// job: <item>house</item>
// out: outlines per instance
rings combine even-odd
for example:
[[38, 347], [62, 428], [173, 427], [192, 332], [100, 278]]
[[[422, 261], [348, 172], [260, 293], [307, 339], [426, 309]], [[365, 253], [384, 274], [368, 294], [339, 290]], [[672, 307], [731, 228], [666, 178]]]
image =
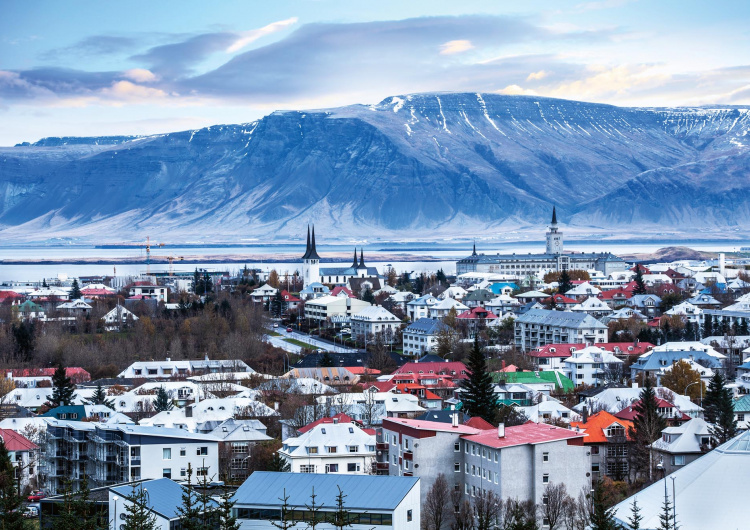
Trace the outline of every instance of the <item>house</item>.
[[682, 317], [684, 321], [693, 323], [694, 324], [701, 324], [703, 319], [703, 310], [698, 306], [694, 305], [686, 301], [677, 305], [664, 313], [671, 316], [678, 315]]
[[429, 317], [433, 319], [442, 318], [446, 317], [453, 309], [457, 315], [469, 309], [466, 305], [450, 297], [446, 297], [428, 308]]
[[255, 303], [263, 303], [268, 302], [275, 297], [279, 290], [273, 287], [267, 283], [253, 290], [250, 294], [251, 300]]
[[415, 321], [420, 318], [425, 318], [429, 317], [429, 311], [431, 307], [438, 304], [439, 302], [433, 295], [424, 295], [406, 303], [406, 307], [407, 315], [411, 321]]
[[456, 490], [462, 492], [465, 499], [470, 500], [483, 490], [493, 491], [499, 498], [515, 498], [541, 504], [546, 483], [565, 483], [566, 487], [579, 491], [584, 487], [590, 488], [590, 479], [586, 476], [590, 469], [590, 461], [583, 443], [585, 435], [571, 430], [543, 424], [529, 423], [515, 427], [479, 428], [458, 424], [456, 418], [452, 424], [419, 420], [385, 419], [378, 447], [381, 452], [379, 467], [387, 470], [391, 476], [413, 476], [422, 478], [424, 488], [423, 499], [439, 474], [445, 474]]
[[285, 312], [296, 311], [302, 303], [301, 299], [293, 295], [286, 290], [282, 290], [281, 294], [283, 302], [283, 306], [282, 311]]
[[58, 305], [56, 306], [56, 310], [64, 312], [70, 315], [79, 315], [84, 316], [90, 313], [92, 309], [92, 306], [88, 304], [81, 299], [76, 300], [71, 300]]
[[112, 297], [117, 295], [116, 290], [103, 284], [89, 284], [80, 289], [83, 298], [91, 300], [92, 299], [100, 299]]
[[460, 380], [468, 377], [467, 367], [461, 362], [452, 362], [447, 361], [443, 362], [412, 362], [406, 363], [394, 371], [393, 376], [393, 380], [398, 380], [401, 375], [411, 374], [420, 375], [425, 374], [432, 375], [435, 380], [440, 378], [434, 376], [448, 376], [455, 380]]
[[14, 469], [14, 477], [13, 477], [22, 490], [26, 488], [38, 488], [37, 477], [39, 462], [39, 447], [24, 436], [10, 429], [6, 429], [0, 428], [0, 438], [4, 444], [6, 450], [11, 463]]
[[118, 331], [123, 328], [131, 327], [139, 318], [133, 313], [118, 303], [115, 308], [111, 310], [102, 317], [106, 331]]
[[307, 368], [294, 368], [281, 377], [293, 379], [307, 378], [322, 382], [327, 385], [331, 385], [335, 386], [356, 384], [359, 380], [359, 376], [354, 374], [347, 369], [342, 367], [311, 367]]
[[484, 308], [498, 315], [507, 312], [516, 312], [521, 304], [518, 300], [508, 295], [500, 295], [485, 304]]
[[297, 437], [285, 439], [278, 453], [290, 467], [291, 473], [326, 473], [355, 474], [372, 474], [375, 460], [375, 433], [368, 433], [353, 423], [332, 423], [318, 425]]
[[559, 422], [568, 423], [572, 420], [576, 420], [580, 418], [578, 414], [566, 407], [558, 400], [542, 394], [540, 403], [524, 407], [519, 407], [519, 410], [525, 414], [527, 418], [535, 423], [548, 423], [559, 424]]
[[[6, 403], [13, 404], [23, 407], [35, 413], [50, 400], [54, 389], [50, 387], [31, 387], [29, 388], [16, 388], [7, 394], [5, 400]], [[82, 389], [76, 389], [73, 399], [73, 404], [82, 404], [93, 397], [94, 389]]]
[[634, 380], [639, 373], [647, 372], [655, 377], [665, 368], [681, 360], [698, 362], [713, 370], [722, 370], [722, 361], [702, 350], [662, 350], [663, 346], [654, 349], [640, 357], [630, 367], [631, 372], [630, 377]]
[[645, 323], [649, 319], [642, 313], [632, 308], [622, 307], [603, 317], [599, 320], [604, 324], [608, 324], [613, 321], [627, 320], [632, 319]]
[[380, 279], [376, 275], [374, 276], [353, 278], [349, 278], [348, 285], [352, 293], [361, 297], [365, 295], [368, 290], [373, 293], [381, 289]]
[[570, 428], [584, 433], [588, 436], [584, 440], [584, 445], [591, 451], [591, 466], [592, 484], [604, 476], [608, 476], [614, 480], [624, 480], [629, 474], [628, 444], [630, 440], [628, 432], [633, 426], [632, 421], [620, 419], [604, 409], [590, 416], [584, 411], [582, 421], [571, 422]]
[[539, 309], [533, 309], [518, 317], [515, 321], [515, 344], [518, 349], [526, 351], [549, 344], [580, 342], [591, 344], [607, 342], [608, 338], [608, 327], [585, 313]]
[[750, 395], [744, 395], [733, 402], [734, 417], [737, 422], [738, 429], [745, 430], [750, 429]]
[[354, 298], [327, 295], [316, 298], [309, 299], [306, 303], [304, 309], [304, 314], [305, 318], [322, 323], [328, 321], [334, 316], [341, 317], [349, 317], [360, 312], [371, 305], [368, 302]]
[[593, 286], [590, 282], [585, 281], [577, 285], [576, 285], [564, 293], [563, 293], [566, 297], [571, 298], [576, 298], [579, 302], [592, 297], [596, 297], [601, 294], [601, 290]]
[[341, 393], [334, 395], [316, 397], [317, 404], [327, 407], [327, 415], [343, 412], [355, 420], [367, 426], [380, 425], [385, 418], [412, 418], [425, 413], [426, 409], [419, 404], [419, 398], [411, 394], [400, 394], [393, 392], [378, 392], [376, 387], [371, 387], [361, 393]]
[[[255, 446], [260, 443], [274, 440], [265, 433], [266, 429], [258, 420], [238, 420], [231, 418], [222, 422], [207, 434], [219, 439], [218, 451], [219, 455], [219, 467], [217, 479], [233, 483], [241, 483], [249, 476], [248, 461], [251, 457]], [[264, 430], [258, 431], [255, 427], [259, 423]]]
[[563, 361], [564, 366], [563, 370], [567, 377], [574, 381], [577, 386], [584, 385], [597, 386], [607, 381], [620, 381], [623, 377], [623, 361], [618, 358], [611, 353], [597, 346], [590, 346], [573, 352], [571, 356]]
[[376, 341], [379, 334], [385, 343], [389, 344], [394, 342], [398, 330], [401, 324], [401, 320], [381, 306], [368, 306], [351, 315], [351, 329], [352, 335], [356, 340], [366, 343]]
[[[177, 482], [164, 477], [153, 480], [146, 480], [137, 484], [127, 484], [109, 488], [108, 493], [109, 512], [112, 516], [109, 525], [111, 530], [125, 526], [120, 523], [126, 517], [128, 508], [133, 504], [132, 497], [135, 489], [136, 496], [143, 490], [144, 503], [147, 513], [152, 516], [155, 530], [167, 530], [181, 528], [181, 515], [178, 511], [182, 505], [182, 499], [185, 488]], [[218, 508], [218, 502], [210, 497], [207, 502], [210, 509]], [[201, 507], [196, 506], [197, 512], [201, 513]], [[197, 477], [193, 477], [194, 484]]]
[[186, 480], [188, 463], [196, 472], [195, 478], [199, 480], [204, 476], [209, 477], [218, 472], [218, 440], [212, 436], [189, 433], [184, 430], [134, 425], [110, 425], [86, 422], [49, 419], [46, 431], [45, 459], [42, 472], [45, 482], [45, 490], [53, 493], [62, 492], [68, 479], [75, 490], [85, 472], [93, 486], [104, 486], [136, 480], [162, 478]]
[[519, 287], [515, 283], [511, 282], [495, 282], [490, 284], [488, 288], [494, 295], [504, 295], [509, 296], [514, 292], [519, 290]]
[[24, 321], [30, 321], [40, 319], [45, 319], [46, 315], [41, 306], [29, 300], [28, 300], [20, 304], [12, 307], [13, 311], [17, 314], [20, 319]]
[[680, 425], [668, 427], [663, 430], [661, 438], [652, 443], [655, 454], [654, 459], [662, 464], [665, 474], [669, 475], [678, 469], [694, 461], [710, 450], [712, 443], [711, 427], [703, 418], [694, 418]]
[[[314, 488], [316, 504], [320, 506], [321, 515], [329, 517], [336, 511], [338, 494], [343, 494], [343, 508], [347, 513], [347, 522], [352, 530], [364, 530], [374, 528], [385, 530], [421, 530], [420, 509], [420, 480], [416, 477], [396, 477], [363, 475], [279, 473], [256, 471], [240, 487], [232, 498], [235, 513], [241, 530], [274, 530], [268, 514], [279, 514], [285, 499], [292, 518], [302, 524], [308, 516], [312, 493]], [[320, 529], [329, 530], [334, 527], [326, 523], [320, 523]]]
[[633, 295], [633, 288], [628, 288], [620, 287], [618, 288], [602, 291], [597, 297], [613, 309], [622, 308]]
[[444, 292], [437, 296], [440, 299], [451, 298], [461, 301], [468, 291], [462, 287], [457, 285], [450, 285]]
[[[670, 501], [675, 503], [680, 530], [730, 529], [747, 527], [747, 518], [743, 509], [747, 496], [745, 487], [750, 469], [750, 432], [745, 432], [672, 473], [670, 479], [659, 480], [639, 492], [636, 496], [642, 518], [640, 529], [661, 529], [660, 517], [662, 513], [666, 487]], [[632, 506], [634, 498], [630, 497], [614, 506], [615, 522], [626, 526], [632, 514]]]
[[[657, 410], [658, 414], [667, 421], [668, 425], [678, 425], [688, 421], [692, 418], [683, 412], [672, 402], [656, 396]], [[630, 405], [621, 410], [615, 414], [616, 417], [625, 420], [633, 421], [638, 414], [637, 410], [640, 400], [636, 400]]]
[[156, 378], [166, 379], [174, 377], [183, 377], [205, 373], [236, 372], [243, 372], [254, 373], [254, 370], [241, 360], [210, 360], [207, 356], [202, 360], [188, 360], [174, 361], [168, 357], [163, 361], [138, 361], [133, 363], [119, 374], [118, 377], [130, 379], [143, 378], [149, 379]]
[[574, 384], [569, 378], [559, 371], [544, 371], [536, 372], [515, 370], [510, 372], [506, 371], [494, 372], [490, 374], [494, 382], [502, 384], [511, 383], [522, 384], [532, 389], [534, 392], [548, 396], [554, 393], [561, 392], [569, 392], [576, 388]]
[[403, 341], [403, 351], [404, 355], [419, 356], [437, 349], [438, 339], [441, 333], [450, 332], [451, 330], [448, 326], [441, 321], [430, 318], [420, 318], [405, 328], [402, 333]]
[[569, 310], [576, 312], [576, 311], [585, 313], [597, 319], [611, 314], [613, 311], [606, 303], [594, 296], [592, 296], [575, 305]]
[[326, 296], [329, 296], [331, 293], [330, 289], [326, 286], [319, 282], [313, 282], [309, 284], [306, 284], [304, 288], [300, 291], [299, 295], [302, 300], [309, 300]]
[[696, 296], [687, 300], [691, 304], [705, 310], [706, 309], [719, 309], [722, 304], [712, 296], [709, 294], [700, 294]]
[[650, 294], [640, 294], [633, 296], [626, 302], [627, 306], [636, 309], [643, 314], [650, 317], [658, 316], [660, 314], [661, 298], [656, 295]]
[[[598, 389], [594, 389], [589, 395], [583, 396], [579, 403], [572, 408], [577, 412], [583, 414], [584, 407], [588, 410], [606, 410], [614, 414], [624, 409], [640, 399], [641, 389], [635, 384], [629, 387], [622, 387], [611, 385]], [[670, 390], [662, 387], [655, 387], [654, 390], [657, 396], [668, 394], [680, 411], [691, 417], [701, 417], [703, 413], [703, 408], [693, 403], [688, 396], [681, 395], [674, 393]]]
[[484, 307], [486, 303], [490, 302], [496, 297], [496, 293], [487, 289], [476, 289], [465, 295], [462, 301], [468, 308]]
[[168, 302], [168, 288], [164, 286], [160, 286], [145, 282], [137, 282], [129, 287], [129, 297], [132, 299], [152, 299], [166, 303]]
[[559, 293], [556, 293], [549, 297], [540, 301], [545, 305], [550, 306], [554, 305], [555, 308], [562, 310], [568, 310], [580, 303], [576, 298], [569, 297]]

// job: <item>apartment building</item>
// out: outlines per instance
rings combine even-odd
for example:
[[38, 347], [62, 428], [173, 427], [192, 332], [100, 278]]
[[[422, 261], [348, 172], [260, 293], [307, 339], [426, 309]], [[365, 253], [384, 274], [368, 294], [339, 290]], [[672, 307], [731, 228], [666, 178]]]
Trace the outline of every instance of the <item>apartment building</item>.
[[353, 423], [321, 423], [298, 437], [287, 438], [278, 453], [290, 466], [290, 471], [294, 473], [372, 474], [375, 460], [375, 436], [374, 431], [367, 432]]
[[542, 309], [532, 309], [515, 319], [515, 344], [518, 349], [528, 351], [549, 344], [574, 343], [584, 343], [589, 345], [608, 341], [608, 327], [587, 314], [580, 312], [548, 310]]

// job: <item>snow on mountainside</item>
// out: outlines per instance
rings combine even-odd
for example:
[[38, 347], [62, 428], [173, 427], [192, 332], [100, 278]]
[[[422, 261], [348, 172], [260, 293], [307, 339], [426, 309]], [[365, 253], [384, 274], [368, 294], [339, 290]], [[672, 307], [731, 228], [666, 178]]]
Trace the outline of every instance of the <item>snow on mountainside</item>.
[[226, 241], [242, 237], [299, 235], [310, 221], [331, 237], [364, 236], [373, 237], [474, 235], [486, 229], [538, 228], [548, 219], [552, 204], [556, 204], [562, 221], [586, 228], [624, 232], [658, 230], [665, 225], [681, 231], [732, 229], [750, 224], [750, 137], [750, 114], [746, 108], [630, 108], [543, 98], [460, 93], [389, 97], [377, 105], [357, 105], [328, 110], [276, 112], [256, 122], [146, 137], [48, 138], [34, 144], [0, 149], [0, 226], [5, 239], [80, 237], [91, 239], [138, 239], [145, 233], [169, 235], [174, 241], [211, 233]]

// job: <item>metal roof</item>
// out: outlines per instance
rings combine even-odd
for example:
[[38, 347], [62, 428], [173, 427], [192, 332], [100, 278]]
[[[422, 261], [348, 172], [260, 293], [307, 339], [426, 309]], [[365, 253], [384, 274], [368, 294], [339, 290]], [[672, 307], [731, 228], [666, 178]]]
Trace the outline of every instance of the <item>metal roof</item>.
[[607, 326], [598, 321], [586, 313], [580, 313], [540, 309], [532, 309], [517, 318], [516, 322], [521, 322], [521, 323], [568, 327], [583, 328], [608, 329]]
[[345, 508], [352, 510], [394, 510], [419, 481], [419, 477], [407, 477], [364, 475], [317, 474], [272, 472], [256, 471], [240, 486], [232, 500], [236, 501], [238, 507], [249, 505], [254, 506], [280, 507], [283, 503], [280, 497], [288, 496], [288, 504], [293, 507], [303, 507], [310, 503], [310, 496], [314, 486], [316, 498], [322, 509], [334, 509], [336, 505], [336, 495], [341, 491], [345, 495], [344, 502]]
[[[147, 503], [149, 509], [170, 520], [180, 517], [176, 509], [182, 505], [182, 499], [183, 487], [173, 480], [164, 478], [153, 480], [145, 481], [136, 486], [136, 490], [142, 488], [148, 492]], [[112, 492], [122, 497], [128, 498], [133, 495], [133, 489], [132, 485], [125, 485], [111, 488]], [[215, 501], [211, 500], [212, 506], [219, 506]]]

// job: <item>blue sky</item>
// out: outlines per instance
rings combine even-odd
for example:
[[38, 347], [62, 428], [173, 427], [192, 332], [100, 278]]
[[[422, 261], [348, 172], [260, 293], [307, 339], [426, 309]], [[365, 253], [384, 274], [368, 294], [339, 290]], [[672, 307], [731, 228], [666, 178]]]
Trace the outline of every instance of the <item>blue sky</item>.
[[595, 1], [393, 1], [363, 2], [324, 0], [262, 2], [258, 1], [33, 1], [7, 0], [0, 5], [0, 146], [52, 136], [147, 134], [196, 128], [214, 124], [249, 122], [277, 109], [330, 107], [355, 103], [374, 103], [390, 95], [431, 91], [473, 91], [536, 95], [626, 105], [653, 106], [750, 104], [750, 1], [601, 0]]

